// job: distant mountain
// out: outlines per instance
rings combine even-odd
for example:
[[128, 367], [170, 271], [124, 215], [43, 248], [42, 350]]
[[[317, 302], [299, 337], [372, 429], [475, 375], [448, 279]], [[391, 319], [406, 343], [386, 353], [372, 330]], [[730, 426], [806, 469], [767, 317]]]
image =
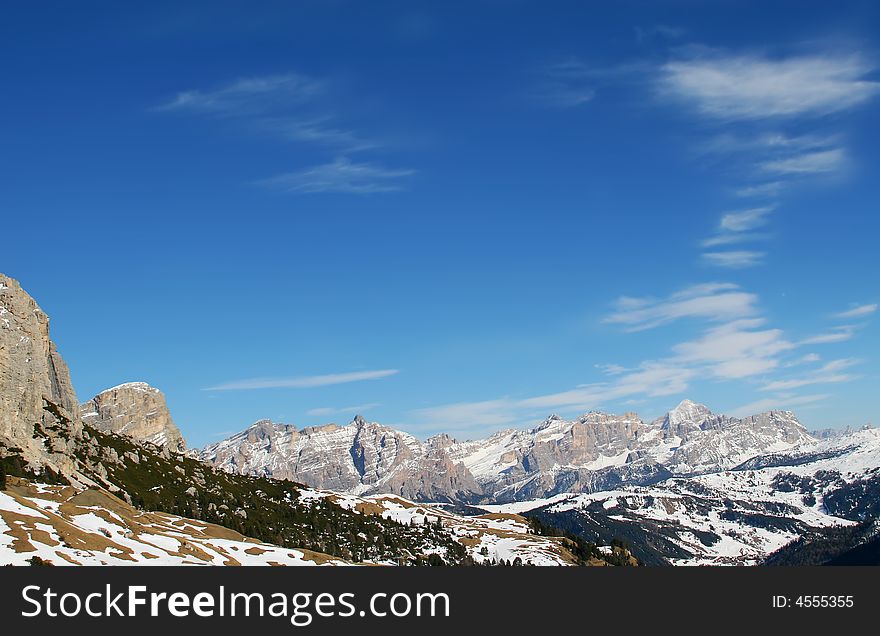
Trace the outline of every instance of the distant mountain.
[[563, 492], [594, 492], [628, 484], [652, 484], [672, 476], [714, 472], [729, 469], [759, 455], [784, 451], [817, 442], [789, 411], [772, 411], [743, 418], [715, 414], [705, 406], [686, 399], [663, 417], [647, 424], [634, 413], [619, 415], [591, 412], [571, 421], [552, 415], [534, 429], [502, 431], [485, 439], [460, 442], [444, 434], [421, 442], [409, 434], [356, 417], [348, 426], [329, 425], [298, 430], [293, 426], [260, 421], [244, 431], [197, 453], [199, 458], [230, 472], [288, 478], [317, 487], [358, 494], [391, 493], [419, 500], [478, 501], [517, 501], [550, 496]]
[[864, 430], [873, 428], [870, 424], [866, 424], [858, 429], [851, 426], [847, 426], [843, 428], [831, 428], [819, 429], [811, 431], [811, 435], [818, 439], [830, 439], [849, 435], [858, 430]]

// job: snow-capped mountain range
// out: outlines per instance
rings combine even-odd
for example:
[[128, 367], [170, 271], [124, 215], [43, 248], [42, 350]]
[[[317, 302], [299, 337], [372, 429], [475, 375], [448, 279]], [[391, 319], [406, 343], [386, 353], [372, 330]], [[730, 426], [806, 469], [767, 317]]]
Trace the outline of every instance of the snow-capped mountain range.
[[571, 421], [552, 415], [534, 429], [502, 431], [482, 440], [459, 441], [442, 434], [422, 442], [407, 433], [358, 417], [345, 427], [336, 425], [302, 428], [261, 420], [244, 431], [195, 453], [198, 458], [230, 472], [285, 478], [315, 487], [356, 494], [392, 493], [415, 500], [483, 502], [511, 502], [546, 497], [565, 492], [591, 493], [630, 484], [647, 485], [675, 476], [712, 473], [733, 468], [755, 457], [813, 445], [818, 442], [789, 411], [771, 411], [739, 419], [714, 413], [705, 406], [686, 399], [660, 419], [645, 423], [635, 412], [621, 415], [591, 412]]
[[[263, 420], [215, 446], [186, 452], [160, 391], [140, 382], [117, 385], [80, 406], [67, 367], [49, 336], [48, 318], [15, 280], [0, 276], [0, 563], [306, 564], [355, 562], [413, 564], [507, 563], [620, 565], [641, 564], [861, 564], [880, 563], [880, 434], [876, 429], [808, 432], [789, 411], [770, 411], [741, 419], [712, 413], [708, 407], [686, 400], [659, 419], [647, 423], [635, 414], [588, 413], [571, 421], [553, 415], [531, 430], [504, 430], [481, 440], [459, 441], [441, 434], [423, 442], [406, 433], [357, 417], [349, 424], [298, 428]], [[260, 477], [288, 478], [300, 484]]]
[[[880, 525], [876, 521], [880, 497], [880, 429], [862, 429], [779, 453], [759, 455], [734, 468], [713, 473], [673, 477], [651, 485], [626, 485], [615, 489], [585, 494], [563, 493], [546, 499], [480, 506], [489, 512], [532, 516], [600, 544], [615, 536], [625, 540], [642, 563], [657, 565], [752, 565], [762, 563], [773, 553], [780, 564], [816, 564], [854, 547], [876, 544], [880, 535]], [[825, 556], [812, 561], [797, 552], [802, 545], [810, 558], [810, 545], [820, 544], [824, 536], [830, 539]]]

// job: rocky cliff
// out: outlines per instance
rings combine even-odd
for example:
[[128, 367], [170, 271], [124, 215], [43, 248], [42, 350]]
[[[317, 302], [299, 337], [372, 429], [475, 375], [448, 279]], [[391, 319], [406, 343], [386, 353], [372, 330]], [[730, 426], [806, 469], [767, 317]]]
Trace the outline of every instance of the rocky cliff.
[[101, 431], [125, 435], [139, 442], [147, 442], [182, 453], [186, 448], [184, 438], [172, 418], [163, 393], [150, 385], [142, 382], [130, 382], [103, 391], [87, 402], [80, 406], [83, 422]]
[[74, 442], [82, 433], [78, 402], [71, 383], [68, 369], [50, 338], [48, 317], [14, 279], [0, 273], [0, 453], [5, 454], [12, 449], [21, 449], [17, 453], [35, 471], [49, 470], [68, 476], [77, 473], [71, 452]]

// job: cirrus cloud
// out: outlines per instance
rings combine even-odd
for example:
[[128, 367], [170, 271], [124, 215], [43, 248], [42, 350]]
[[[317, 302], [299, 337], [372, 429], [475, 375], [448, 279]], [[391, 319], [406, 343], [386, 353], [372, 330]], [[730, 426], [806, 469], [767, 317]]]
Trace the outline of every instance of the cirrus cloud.
[[684, 318], [701, 318], [716, 321], [723, 321], [753, 315], [756, 311], [757, 296], [741, 290], [738, 285], [730, 283], [706, 283], [691, 286], [674, 293], [664, 299], [624, 297], [619, 298], [616, 302], [616, 311], [605, 318], [602, 322], [623, 325], [630, 331], [638, 331], [652, 328]]
[[208, 387], [202, 390], [211, 391], [251, 390], [257, 389], [288, 388], [303, 389], [385, 378], [399, 373], [398, 369], [384, 369], [380, 370], [361, 371], [320, 375], [272, 378], [255, 378], [231, 381]]
[[734, 251], [711, 252], [707, 252], [702, 255], [703, 260], [709, 264], [715, 266], [732, 269], [739, 269], [751, 267], [762, 263], [766, 254], [764, 252], [748, 250], [732, 250]]
[[874, 313], [878, 308], [878, 304], [869, 304], [859, 305], [845, 311], [835, 314], [835, 317], [844, 319], [859, 318], [867, 316]]
[[354, 162], [344, 157], [340, 157], [331, 162], [261, 180], [256, 184], [290, 193], [314, 193], [337, 192], [359, 194], [381, 193], [398, 191], [404, 188], [403, 179], [415, 174], [413, 169], [388, 168], [374, 163], [364, 162]]

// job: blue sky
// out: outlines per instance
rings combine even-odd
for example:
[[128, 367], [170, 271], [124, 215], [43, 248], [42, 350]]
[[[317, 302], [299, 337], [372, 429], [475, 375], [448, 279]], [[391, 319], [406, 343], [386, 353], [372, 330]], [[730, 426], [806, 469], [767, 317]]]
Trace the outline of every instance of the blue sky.
[[811, 428], [878, 423], [878, 191], [880, 88], [880, 11], [873, 2], [697, 2], [543, 3], [531, 2], [334, 2], [280, 3], [20, 3], [3, 7], [0, 27], [4, 97], [0, 102], [1, 270], [20, 280], [46, 310], [81, 400], [123, 381], [144, 380], [162, 389], [190, 445], [207, 444], [265, 417], [301, 426], [350, 420], [356, 412], [423, 437], [443, 430], [465, 439], [506, 427], [533, 425], [553, 411], [570, 417], [594, 408], [656, 417], [686, 396], [733, 414], [789, 407]]

